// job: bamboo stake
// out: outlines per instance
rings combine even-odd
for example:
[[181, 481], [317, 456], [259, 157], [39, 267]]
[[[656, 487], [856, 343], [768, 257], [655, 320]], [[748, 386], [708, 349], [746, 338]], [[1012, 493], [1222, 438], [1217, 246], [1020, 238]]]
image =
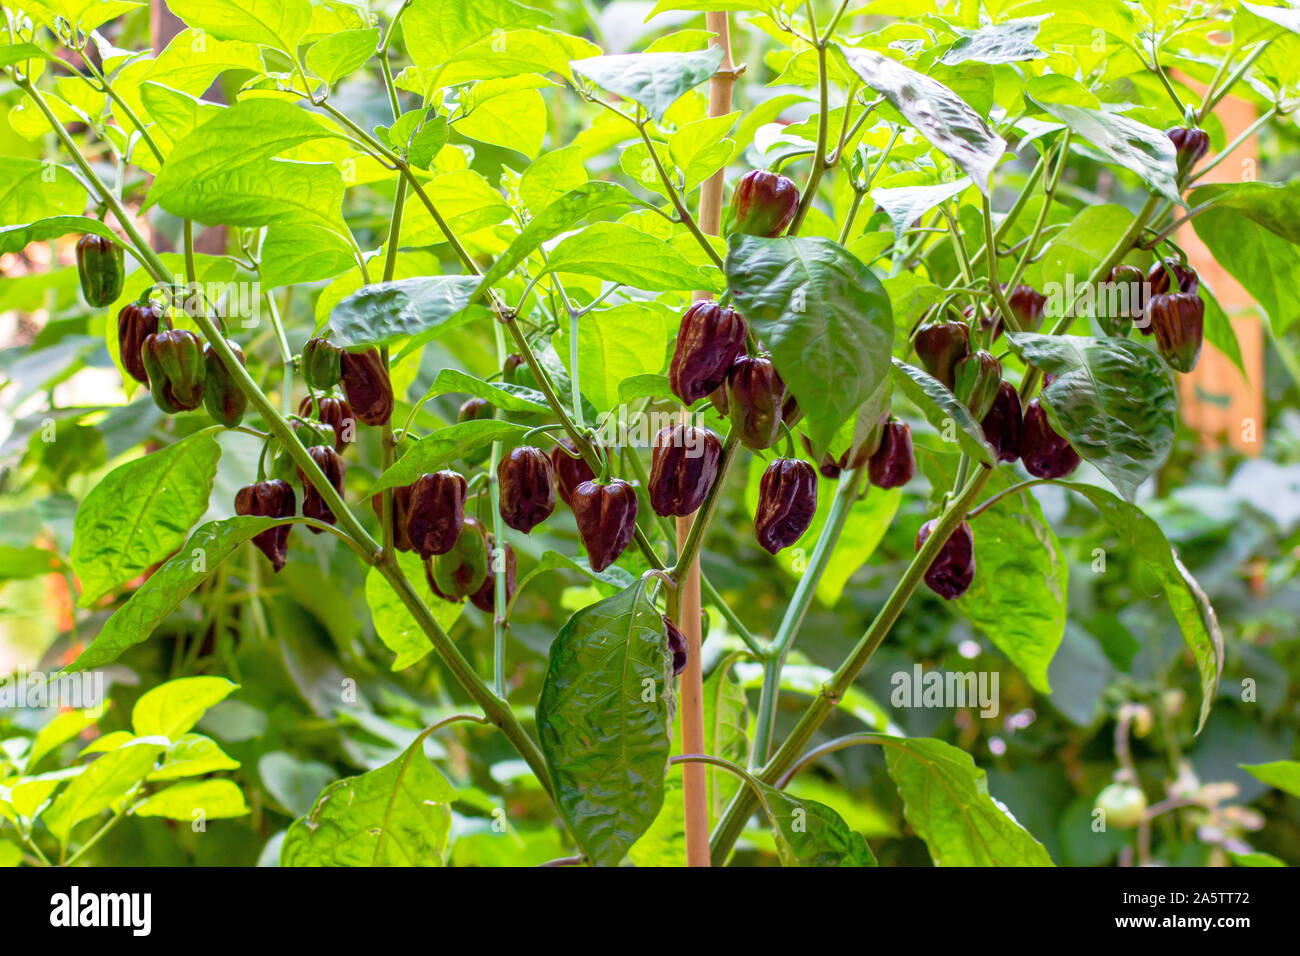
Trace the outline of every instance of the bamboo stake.
[[[689, 658], [680, 683], [680, 698], [683, 753], [705, 754], [703, 698], [700, 571], [697, 557], [678, 587], [678, 625], [688, 641]], [[710, 867], [708, 800], [705, 763], [689, 762], [683, 768], [683, 789], [685, 809], [685, 835], [687, 866]], [[708, 116], [717, 118], [730, 112], [736, 74], [732, 58], [728, 14], [724, 11], [706, 13], [706, 28], [715, 35], [711, 42], [722, 47], [724, 55], [718, 71], [710, 80]], [[719, 170], [701, 186], [698, 226], [708, 235], [720, 235], [724, 170]], [[677, 543], [680, 552], [686, 540], [691, 526], [691, 517], [678, 517], [677, 522]], [[709, 292], [697, 291], [694, 296], [697, 300], [711, 297]], [[682, 421], [688, 420], [690, 414], [683, 408]]]

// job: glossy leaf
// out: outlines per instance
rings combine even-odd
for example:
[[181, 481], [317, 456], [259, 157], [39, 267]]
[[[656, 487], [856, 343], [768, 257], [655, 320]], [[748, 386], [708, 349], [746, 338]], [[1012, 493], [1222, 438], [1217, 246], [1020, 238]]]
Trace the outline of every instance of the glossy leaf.
[[640, 104], [657, 121], [661, 121], [670, 106], [689, 90], [711, 77], [719, 69], [723, 53], [720, 46], [711, 45], [705, 50], [682, 53], [654, 53], [609, 55], [576, 60], [570, 64], [573, 72], [603, 89]]
[[0, 161], [0, 224], [8, 226], [15, 224], [27, 224], [26, 228], [31, 228], [40, 220], [50, 218], [78, 217], [84, 210], [87, 195], [84, 187], [68, 170], [60, 166], [52, 166], [35, 159], [1, 156]]
[[71, 234], [92, 234], [111, 239], [119, 245], [124, 244], [112, 229], [99, 220], [81, 216], [55, 216], [31, 222], [0, 228], [0, 254], [18, 252], [25, 248], [29, 243], [54, 239]]
[[[367, 572], [365, 584], [365, 598], [370, 611], [376, 634], [396, 656], [391, 666], [391, 671], [401, 671], [422, 659], [433, 649], [428, 637], [379, 569], [371, 567]], [[405, 552], [396, 552], [396, 559], [401, 570], [444, 631], [449, 630], [459, 617], [465, 605], [437, 597], [428, 586], [422, 562], [417, 555]]]
[[967, 176], [953, 182], [927, 186], [907, 186], [875, 189], [870, 192], [870, 197], [889, 218], [893, 227], [895, 242], [901, 242], [904, 232], [925, 213], [961, 194], [972, 184]]
[[455, 369], [445, 368], [439, 372], [433, 384], [424, 396], [424, 400], [448, 393], [461, 393], [483, 398], [502, 411], [529, 414], [549, 414], [551, 410], [542, 393], [524, 386], [497, 381], [487, 382]]
[[366, 285], [349, 295], [331, 309], [329, 324], [332, 344], [344, 348], [390, 345], [407, 338], [423, 342], [491, 314], [485, 305], [475, 302], [475, 292], [479, 282], [476, 276], [440, 275], [395, 280]]
[[1264, 783], [1281, 790], [1293, 796], [1300, 797], [1300, 761], [1275, 761], [1268, 763], [1250, 765], [1246, 764], [1240, 765], [1257, 779]]
[[543, 271], [547, 273], [571, 273], [595, 277], [649, 291], [687, 290], [715, 285], [691, 261], [665, 241], [624, 223], [596, 223], [557, 244]]
[[425, 435], [379, 477], [368, 493], [372, 495], [387, 488], [411, 484], [424, 473], [435, 472], [456, 460], [495, 441], [513, 444], [527, 431], [527, 427], [502, 420], [474, 420], [447, 426]]
[[179, 736], [164, 755], [161, 767], [150, 774], [148, 778], [151, 782], [177, 779], [190, 776], [196, 776], [222, 770], [237, 769], [241, 764], [228, 756], [214, 740], [199, 734], [185, 733]]
[[313, 44], [307, 53], [305, 62], [308, 69], [327, 84], [332, 84], [356, 71], [374, 55], [379, 44], [380, 36], [378, 28], [342, 31], [325, 37]]
[[132, 727], [138, 737], [165, 737], [175, 742], [192, 728], [207, 710], [224, 699], [239, 686], [222, 677], [189, 677], [170, 681], [154, 688], [140, 697], [132, 711]]
[[1292, 328], [1300, 314], [1300, 247], [1274, 229], [1235, 208], [1215, 208], [1203, 212], [1192, 220], [1197, 236], [1204, 242], [1218, 264], [1242, 284], [1266, 314], [1275, 332], [1280, 334]]
[[1041, 18], [1032, 18], [1008, 20], [986, 26], [974, 32], [966, 33], [950, 46], [941, 58], [941, 62], [950, 65], [972, 61], [989, 64], [999, 64], [1047, 58], [1048, 54], [1034, 44], [1041, 22]]
[[779, 857], [784, 867], [875, 867], [876, 860], [861, 834], [851, 830], [837, 812], [827, 805], [805, 798], [799, 798], [763, 784], [762, 789], [772, 825]]
[[927, 419], [939, 432], [944, 441], [957, 441], [961, 451], [979, 461], [992, 466], [996, 463], [993, 451], [985, 440], [982, 429], [962, 403], [940, 382], [921, 369], [895, 358], [893, 360], [895, 381], [910, 400], [918, 406]]

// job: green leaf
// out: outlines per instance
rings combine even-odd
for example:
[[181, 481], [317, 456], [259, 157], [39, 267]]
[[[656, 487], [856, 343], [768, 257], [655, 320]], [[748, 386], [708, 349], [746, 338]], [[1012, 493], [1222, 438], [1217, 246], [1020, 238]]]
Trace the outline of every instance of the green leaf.
[[356, 71], [376, 54], [380, 36], [378, 28], [355, 30], [348, 30], [326, 36], [311, 46], [305, 57], [307, 69], [319, 77], [329, 86]]
[[583, 150], [577, 146], [570, 146], [562, 149], [551, 150], [542, 155], [525, 170], [520, 179], [519, 198], [531, 212], [538, 213], [570, 191], [581, 187], [589, 181], [583, 161]]
[[[578, 325], [578, 353], [581, 391], [598, 408], [612, 408], [620, 402], [620, 388], [625, 380], [642, 375], [657, 375], [665, 368], [667, 345], [677, 325], [677, 315], [665, 306], [651, 302], [630, 302], [607, 309], [602, 309], [583, 315]], [[569, 333], [566, 326], [554, 338], [555, 347], [568, 366]]]
[[174, 552], [207, 509], [221, 449], [211, 432], [203, 431], [159, 451], [131, 461], [110, 472], [85, 498], [76, 512], [70, 561], [82, 587], [80, 606], [90, 606], [118, 586], [130, 580]]
[[1164, 132], [1118, 114], [1063, 103], [1035, 101], [1040, 108], [1063, 123], [1083, 139], [1090, 143], [1112, 162], [1135, 173], [1154, 191], [1180, 205], [1182, 201], [1177, 185], [1177, 163], [1175, 149]]
[[169, 0], [170, 9], [189, 26], [203, 30], [219, 40], [241, 40], [272, 47], [293, 55], [297, 53], [298, 44], [306, 32], [311, 20], [311, 5], [309, 0]]
[[947, 442], [956, 441], [964, 453], [991, 467], [996, 465], [993, 451], [986, 441], [980, 424], [974, 420], [969, 411], [947, 387], [924, 371], [894, 357], [894, 379], [911, 401], [918, 406], [927, 419], [939, 432], [942, 439]]
[[21, 42], [14, 44], [10, 44], [0, 47], [0, 68], [11, 66], [31, 59], [42, 60], [53, 59], [53, 56], [31, 42]]
[[25, 763], [25, 770], [29, 775], [43, 757], [77, 736], [88, 727], [93, 726], [102, 714], [99, 710], [73, 710], [58, 714], [47, 723], [34, 738]]
[[271, 228], [261, 248], [260, 276], [263, 289], [312, 282], [335, 277], [356, 267], [356, 262], [352, 249], [346, 238], [331, 228], [311, 223], [299, 223], [290, 228]]
[[463, 50], [499, 31], [504, 33], [543, 25], [551, 19], [551, 14], [508, 0], [475, 0], [471, 2], [441, 2], [436, 0], [421, 0], [409, 6], [403, 14], [401, 25], [405, 46], [425, 83], [433, 81], [442, 67]]
[[516, 443], [528, 429], [522, 425], [494, 419], [469, 421], [444, 427], [421, 438], [396, 462], [382, 474], [367, 494], [372, 495], [387, 488], [411, 484], [423, 474], [435, 471], [479, 448], [498, 440], [507, 444]]
[[[58, 165], [37, 160], [8, 156], [0, 156], [0, 225], [8, 226], [22, 224], [33, 227], [42, 219], [79, 216], [85, 208], [87, 197], [86, 189], [68, 170]], [[10, 251], [6, 241], [5, 251]]]
[[1175, 554], [1157, 523], [1140, 509], [1098, 487], [1072, 482], [1061, 482], [1064, 486], [1082, 495], [1092, 502], [1117, 536], [1125, 553], [1132, 555], [1150, 571], [1162, 588], [1199, 671], [1202, 698], [1197, 730], [1198, 734], [1207, 719], [1221, 676], [1224, 655], [1222, 635], [1213, 609], [1203, 592]]
[[205, 774], [217, 771], [237, 769], [241, 764], [227, 755], [214, 740], [199, 734], [183, 733], [167, 750], [160, 768], [149, 775], [149, 781], [164, 781]]
[[990, 190], [990, 175], [1005, 151], [1007, 145], [964, 100], [943, 84], [911, 69], [873, 50], [863, 49], [845, 49], [844, 54], [851, 69], [870, 87], [885, 96], [895, 109], [935, 147], [964, 171], [987, 197]]
[[714, 283], [695, 265], [667, 242], [627, 224], [614, 222], [599, 222], [561, 241], [552, 252], [542, 274], [560, 272], [591, 276], [649, 291], [673, 291], [712, 287]]
[[526, 74], [557, 73], [572, 82], [570, 61], [601, 52], [599, 47], [583, 38], [544, 29], [512, 29], [494, 33], [458, 51], [436, 75], [436, 83], [441, 86], [451, 86], [473, 80], [514, 77]]
[[928, 186], [909, 186], [873, 189], [869, 196], [889, 218], [892, 224], [896, 243], [901, 242], [905, 231], [918, 219], [927, 212], [959, 195], [971, 186], [971, 181], [967, 176], [954, 182]]
[[518, 583], [516, 594], [521, 592], [526, 584], [534, 578], [546, 572], [558, 570], [575, 571], [594, 582], [598, 591], [605, 596], [610, 596], [631, 587], [635, 584], [635, 578], [627, 571], [616, 565], [612, 565], [602, 572], [594, 572], [586, 561], [578, 561], [560, 552], [549, 550], [544, 552], [538, 562]]
[[65, 789], [43, 815], [45, 824], [61, 845], [66, 845], [73, 829], [79, 823], [98, 815], [132, 793], [143, 781], [154, 765], [156, 758], [164, 749], [163, 745], [154, 741], [137, 740], [96, 758]]
[[827, 805], [805, 798], [798, 798], [769, 786], [761, 786], [770, 816], [779, 857], [784, 867], [875, 867], [876, 860], [861, 834], [851, 830], [837, 812]]
[[951, 65], [972, 61], [989, 64], [999, 64], [1047, 58], [1048, 54], [1036, 46], [1033, 42], [1039, 31], [1041, 18], [1006, 20], [996, 24], [991, 24], [971, 33], [965, 33], [941, 56], [941, 63]]
[[1085, 207], [1076, 214], [1068, 226], [1055, 235], [1044, 249], [1041, 258], [1026, 270], [1024, 282], [1038, 289], [1063, 288], [1062, 300], [1058, 306], [1055, 295], [1048, 298], [1047, 315], [1054, 317], [1062, 315], [1068, 302], [1064, 301], [1069, 289], [1081, 287], [1097, 266], [1133, 222], [1135, 217], [1132, 211], [1118, 204], [1104, 204]]
[[22, 251], [29, 243], [58, 238], [71, 233], [92, 234], [113, 240], [118, 245], [123, 246], [122, 242], [112, 230], [99, 220], [80, 216], [55, 216], [27, 223], [0, 228], [0, 254]]
[[[1065, 633], [1068, 565], [1060, 544], [1029, 491], [998, 500], [972, 523], [977, 572], [970, 588], [954, 602], [954, 607], [983, 632], [1022, 671], [1036, 690], [1049, 695], [1048, 669]], [[1009, 486], [1013, 480], [1000, 470], [987, 491], [995, 492]]]
[[[433, 649], [429, 638], [378, 568], [371, 567], [367, 572], [365, 584], [365, 598], [371, 613], [376, 633], [384, 643], [396, 656], [391, 667], [393, 671], [403, 670], [424, 658]], [[417, 555], [399, 551], [396, 556], [399, 566], [444, 631], [449, 630], [461, 614], [464, 604], [447, 601], [434, 595], [427, 583], [423, 563]]]
[[1300, 248], [1271, 228], [1261, 224], [1236, 209], [1215, 207], [1202, 213], [1192, 220], [1196, 234], [1204, 242], [1216, 261], [1244, 286], [1268, 317], [1274, 331], [1279, 335], [1292, 328], [1300, 314]]
[[551, 772], [558, 808], [587, 858], [595, 865], [618, 865], [630, 847], [653, 822], [663, 802], [665, 773], [670, 749], [669, 724], [673, 707], [672, 668], [664, 621], [649, 598], [643, 582], [576, 613], [560, 631], [552, 645], [549, 664], [536, 713], [541, 745]]
[[1249, 765], [1245, 764], [1239, 765], [1262, 782], [1294, 796], [1300, 797], [1300, 761], [1275, 761], [1269, 763]]
[[1076, 451], [1099, 469], [1125, 498], [1132, 502], [1139, 486], [1164, 464], [1172, 447], [1177, 424], [1177, 396], [1171, 371], [1157, 353], [1136, 341], [1107, 337], [1054, 336], [1031, 333], [1007, 333], [1012, 348], [1026, 362], [1058, 377], [1041, 395], [1053, 429], [1068, 439]]
[[[749, 755], [749, 712], [747, 696], [743, 687], [731, 672], [730, 666], [718, 665], [706, 678], [703, 685], [703, 718], [706, 753], [743, 766]], [[733, 796], [744, 783], [733, 774], [710, 765], [707, 769], [706, 777], [711, 815], [715, 818], [720, 817]]]
[[448, 137], [448, 122], [446, 117], [440, 115], [428, 120], [411, 138], [408, 147], [408, 158], [412, 165], [422, 169], [429, 169], [435, 158], [447, 141]]
[[872, 396], [888, 375], [894, 325], [889, 300], [875, 274], [835, 242], [822, 238], [765, 238], [733, 234], [725, 266], [728, 285], [739, 308], [754, 331], [770, 349], [777, 370], [805, 413], [805, 428], [816, 449], [823, 449], [862, 403]]
[[321, 793], [308, 816], [292, 823], [281, 847], [280, 866], [442, 866], [451, 824], [451, 805], [457, 793], [424, 753], [425, 737], [421, 734], [399, 757], [377, 769], [333, 783]]
[[935, 866], [1052, 866], [1052, 861], [1042, 845], [989, 795], [986, 775], [964, 751], [936, 739], [875, 736], [885, 750], [887, 768], [902, 797], [906, 820], [927, 845]]
[[389, 345], [408, 338], [423, 343], [444, 333], [491, 314], [485, 305], [474, 303], [478, 281], [476, 276], [440, 275], [402, 279], [363, 286], [343, 299], [331, 310], [329, 322], [332, 342], [339, 347], [352, 348]]
[[224, 699], [239, 686], [222, 677], [189, 677], [170, 681], [152, 689], [139, 698], [132, 711], [132, 724], [134, 732], [141, 737], [160, 736], [176, 741], [194, 726], [207, 710]]
[[144, 641], [219, 564], [240, 545], [258, 533], [282, 522], [271, 518], [239, 517], [201, 525], [176, 555], [163, 564], [108, 620], [90, 645], [66, 670], [77, 671], [97, 667], [117, 659], [127, 648]]
[[455, 369], [445, 368], [439, 372], [433, 384], [420, 401], [426, 401], [437, 396], [450, 393], [462, 393], [482, 398], [503, 411], [528, 414], [549, 414], [551, 410], [543, 394], [533, 389], [511, 383], [497, 382], [487, 382]]
[[151, 795], [133, 810], [133, 815], [143, 817], [163, 817], [174, 820], [194, 821], [235, 818], [250, 813], [242, 793], [236, 784], [226, 778], [186, 782], [167, 787]]
[[1248, 219], [1293, 244], [1300, 244], [1300, 179], [1281, 183], [1249, 182], [1215, 184], [1196, 188], [1189, 194], [1188, 201], [1193, 208], [1213, 201], [1216, 209], [1232, 209], [1242, 214]]
[[475, 105], [471, 112], [455, 123], [456, 131], [472, 139], [518, 151], [535, 158], [541, 150], [546, 132], [548, 119], [545, 101], [537, 90], [525, 89], [493, 97]]
[[662, 121], [668, 109], [685, 93], [711, 77], [718, 69], [722, 61], [723, 51], [719, 45], [710, 45], [706, 50], [681, 53], [654, 53], [609, 55], [576, 60], [570, 64], [574, 73], [589, 80], [603, 89], [640, 104], [655, 121]]

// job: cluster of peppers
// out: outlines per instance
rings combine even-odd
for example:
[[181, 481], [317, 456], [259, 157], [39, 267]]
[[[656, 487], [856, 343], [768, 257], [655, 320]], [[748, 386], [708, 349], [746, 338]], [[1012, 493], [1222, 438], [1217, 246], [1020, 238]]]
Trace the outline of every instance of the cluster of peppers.
[[1156, 261], [1145, 276], [1138, 266], [1120, 263], [1112, 269], [1108, 282], [1118, 288], [1138, 290], [1135, 294], [1122, 298], [1112, 312], [1106, 296], [1099, 297], [1098, 322], [1108, 336], [1125, 337], [1135, 325], [1141, 334], [1155, 337], [1158, 351], [1172, 369], [1183, 373], [1190, 372], [1197, 364], [1203, 341], [1205, 306], [1199, 295], [1199, 278], [1194, 269], [1173, 256]]

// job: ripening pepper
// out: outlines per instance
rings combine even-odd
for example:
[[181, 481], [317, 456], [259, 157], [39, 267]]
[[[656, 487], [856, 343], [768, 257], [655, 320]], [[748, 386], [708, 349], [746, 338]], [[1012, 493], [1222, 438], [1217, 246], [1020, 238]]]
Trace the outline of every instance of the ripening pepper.
[[1020, 325], [1022, 331], [1035, 331], [1039, 326], [1044, 314], [1048, 298], [1029, 285], [1021, 284], [1013, 288], [1006, 296], [1007, 302]]
[[[946, 600], [951, 600], [966, 592], [973, 580], [976, 568], [973, 547], [973, 535], [969, 525], [963, 521], [952, 533], [931, 563], [924, 576], [925, 582], [930, 589]], [[915, 550], [919, 551], [933, 531], [938, 519], [931, 519], [922, 525], [916, 539]]]
[[916, 466], [910, 429], [907, 424], [892, 419], [882, 428], [879, 445], [868, 461], [868, 476], [871, 484], [882, 489], [901, 487], [914, 477]]
[[1001, 378], [1001, 364], [993, 354], [984, 350], [979, 350], [959, 361], [956, 368], [954, 394], [968, 408], [975, 420], [980, 421], [991, 409]]
[[318, 397], [314, 399], [309, 394], [300, 404], [298, 411], [299, 416], [315, 420], [329, 426], [333, 430], [335, 450], [342, 453], [346, 446], [355, 439], [355, 428], [356, 420], [348, 401], [330, 396]]
[[672, 656], [673, 668], [673, 675], [678, 676], [684, 671], [689, 657], [689, 646], [685, 636], [670, 619], [665, 616], [663, 620], [666, 628], [668, 649]]
[[306, 383], [313, 389], [324, 391], [331, 389], [341, 381], [343, 349], [336, 347], [323, 338], [313, 336], [305, 344], [302, 351], [301, 370]]
[[1184, 174], [1193, 167], [1207, 152], [1210, 144], [1208, 133], [1198, 128], [1175, 127], [1164, 131], [1175, 147], [1179, 172]]
[[1153, 295], [1147, 309], [1149, 327], [1155, 336], [1159, 352], [1172, 369], [1185, 373], [1190, 372], [1197, 363], [1202, 345], [1205, 307], [1204, 303], [1195, 292], [1181, 292]]
[[[407, 485], [393, 488], [392, 511], [393, 543], [396, 550], [410, 552], [415, 550], [407, 530], [407, 523], [410, 510], [411, 497], [414, 485]], [[377, 518], [382, 521], [382, 501], [383, 497], [382, 492], [372, 496], [372, 507]]]
[[493, 418], [494, 413], [494, 407], [482, 397], [471, 397], [458, 408], [457, 423]]
[[355, 413], [357, 421], [370, 426], [382, 426], [390, 420], [394, 405], [394, 395], [389, 375], [378, 349], [372, 348], [364, 352], [358, 353], [345, 351], [341, 358], [341, 383], [348, 401]]
[[525, 361], [522, 355], [518, 353], [510, 353], [507, 356], [503, 365], [502, 376], [503, 383], [514, 384], [516, 381], [517, 372], [521, 366], [525, 365]]
[[1096, 313], [1099, 324], [1106, 335], [1114, 337], [1126, 337], [1133, 324], [1133, 320], [1143, 314], [1146, 302], [1146, 276], [1138, 266], [1121, 263], [1113, 267], [1108, 280], [1108, 287], [1098, 298]]
[[656, 435], [653, 448], [648, 490], [652, 509], [660, 516], [687, 516], [698, 510], [717, 477], [722, 445], [716, 434], [706, 428], [682, 424], [665, 426]]
[[996, 395], [989, 411], [980, 422], [985, 436], [1000, 461], [1013, 462], [1018, 458], [1022, 426], [1022, 409], [1018, 391], [1011, 383], [1004, 381], [998, 384]]
[[[208, 345], [204, 349], [205, 380], [203, 401], [209, 415], [217, 422], [227, 427], [234, 427], [242, 421], [247, 407], [247, 397], [225, 367], [221, 359]], [[246, 364], [244, 353], [234, 342], [227, 342], [241, 365]]]
[[[1195, 270], [1189, 265], [1182, 263], [1175, 257], [1168, 257], [1156, 262], [1150, 269], [1146, 277], [1149, 285], [1149, 291], [1151, 296], [1174, 292], [1190, 293], [1196, 295], [1199, 291], [1199, 277]], [[1171, 284], [1171, 273], [1177, 285], [1176, 290]]]
[[670, 367], [669, 378], [672, 391], [687, 406], [709, 394], [724, 384], [733, 361], [744, 352], [747, 330], [747, 325], [739, 313], [712, 300], [700, 300], [691, 305], [682, 318]]
[[196, 334], [187, 330], [165, 330], [148, 336], [144, 341], [141, 353], [155, 403], [167, 414], [196, 409], [204, 402], [205, 368], [202, 342]]
[[151, 300], [144, 302], [130, 302], [121, 309], [118, 316], [118, 333], [119, 355], [122, 367], [131, 377], [142, 384], [148, 385], [149, 381], [142, 354], [143, 344], [146, 338], [157, 332], [164, 313], [161, 306]]
[[772, 238], [781, 235], [793, 220], [800, 202], [800, 191], [792, 180], [782, 175], [763, 170], [753, 170], [743, 175], [736, 185], [732, 200], [732, 209], [735, 232]]
[[447, 600], [458, 602], [478, 591], [483, 585], [488, 575], [490, 561], [487, 535], [481, 523], [473, 517], [465, 517], [462, 529], [451, 550], [426, 560], [426, 574], [432, 590]]
[[121, 293], [124, 280], [124, 257], [122, 248], [110, 238], [87, 234], [76, 243], [76, 258], [83, 297], [90, 306], [98, 308], [112, 304]]
[[964, 323], [947, 320], [925, 323], [917, 329], [914, 340], [915, 351], [927, 372], [951, 390], [955, 383], [956, 364], [970, 353], [969, 330]]
[[556, 506], [551, 461], [541, 449], [531, 446], [520, 446], [511, 450], [499, 463], [497, 473], [500, 496], [500, 513], [509, 527], [526, 534], [550, 515]]
[[[490, 561], [504, 560], [505, 584], [505, 599], [508, 606], [516, 587], [516, 556], [512, 547], [507, 542], [502, 553], [497, 552], [494, 536], [488, 535]], [[490, 563], [487, 575], [482, 586], [469, 597], [470, 602], [486, 613], [495, 613], [495, 601], [496, 567]]]
[[734, 361], [727, 375], [727, 398], [730, 420], [738, 435], [740, 443], [753, 450], [761, 450], [771, 447], [779, 437], [782, 420], [782, 408], [786, 395], [786, 387], [770, 358], [763, 356], [750, 356], [744, 355]]
[[[309, 454], [333, 487], [341, 496], [344, 492], [344, 479], [346, 467], [343, 460], [330, 445], [316, 445], [307, 449]], [[298, 476], [303, 488], [303, 515], [333, 525], [337, 519], [325, 502], [319, 491], [308, 479], [302, 470], [298, 468]], [[322, 533], [320, 528], [308, 528], [314, 534]]]
[[582, 457], [574, 457], [577, 453], [576, 445], [566, 437], [560, 439], [556, 447], [551, 450], [550, 457], [555, 478], [557, 491], [561, 499], [567, 506], [572, 507], [572, 497], [575, 489], [584, 482], [594, 480], [596, 474]]
[[1064, 477], [1074, 471], [1080, 461], [1079, 456], [1066, 439], [1052, 429], [1046, 413], [1038, 398], [1034, 398], [1025, 406], [1019, 445], [1019, 454], [1027, 471], [1036, 478], [1052, 479]]
[[[296, 502], [292, 485], [280, 479], [271, 479], [240, 488], [235, 496], [235, 510], [238, 515], [283, 518], [293, 517], [296, 509]], [[274, 572], [281, 571], [287, 559], [287, 544], [291, 526], [287, 524], [281, 524], [256, 534], [252, 540], [270, 561]]]
[[467, 482], [463, 476], [451, 470], [442, 470], [435, 473], [424, 474], [412, 484], [406, 522], [406, 535], [413, 549], [425, 559], [451, 551], [461, 532], [465, 518], [464, 509], [467, 492]]
[[761, 478], [755, 521], [755, 532], [758, 543], [772, 555], [796, 542], [808, 528], [816, 512], [817, 500], [817, 476], [811, 464], [799, 459], [778, 458], [768, 465]]
[[575, 488], [572, 497], [572, 508], [580, 535], [587, 550], [589, 563], [594, 572], [603, 571], [617, 560], [634, 536], [638, 506], [636, 492], [632, 485], [620, 478], [603, 484], [593, 480], [584, 481]]

